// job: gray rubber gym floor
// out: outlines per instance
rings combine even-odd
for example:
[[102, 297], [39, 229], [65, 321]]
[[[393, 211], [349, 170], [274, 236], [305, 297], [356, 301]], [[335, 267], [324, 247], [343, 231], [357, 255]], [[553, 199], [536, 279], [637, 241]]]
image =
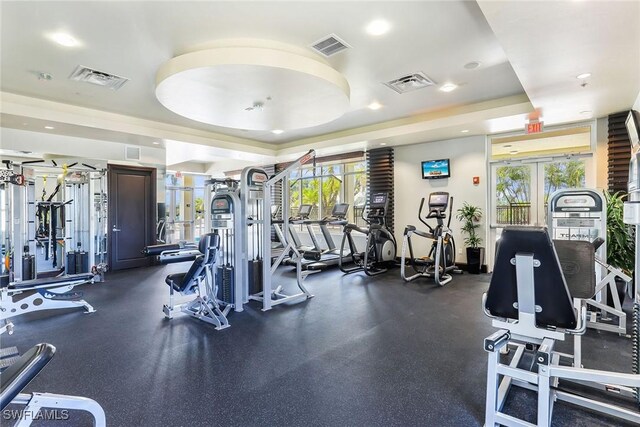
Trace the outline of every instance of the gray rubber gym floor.
[[[186, 270], [188, 263], [110, 273], [104, 283], [84, 287], [85, 297], [98, 311], [90, 315], [77, 311], [42, 312], [15, 318], [15, 335], [2, 337], [2, 347], [17, 345], [21, 353], [40, 341], [56, 345], [58, 354], [26, 390], [92, 397], [104, 407], [109, 426], [320, 425], [379, 426], [399, 425], [422, 426], [478, 426], [483, 424], [486, 375], [486, 354], [482, 348], [483, 338], [495, 331], [481, 309], [481, 295], [488, 288], [489, 275], [461, 275], [443, 289], [427, 282], [403, 284], [396, 269], [372, 279], [361, 274], [343, 276], [337, 269], [312, 276], [306, 282], [315, 297], [299, 304], [263, 312], [252, 302], [244, 312], [230, 315], [231, 328], [220, 331], [192, 318], [179, 316], [171, 320], [164, 319], [161, 306], [168, 300], [168, 289], [163, 280], [168, 273]], [[590, 331], [585, 339], [585, 367], [631, 370], [631, 341], [613, 334]], [[622, 425], [613, 420], [559, 403], [554, 410], [554, 426], [601, 426]], [[535, 420], [535, 396], [524, 392], [516, 394], [506, 405], [512, 413]], [[88, 425], [90, 419], [74, 413], [69, 421], [52, 425]]]

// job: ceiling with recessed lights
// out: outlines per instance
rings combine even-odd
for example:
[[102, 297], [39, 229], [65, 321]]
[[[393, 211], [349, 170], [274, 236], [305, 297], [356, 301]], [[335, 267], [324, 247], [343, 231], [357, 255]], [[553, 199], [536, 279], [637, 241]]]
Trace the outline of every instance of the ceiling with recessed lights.
[[[464, 129], [466, 135], [483, 134], [522, 128], [529, 113], [538, 108], [546, 125], [601, 116], [630, 107], [640, 90], [638, 2], [494, 2], [481, 0], [477, 2], [459, 1], [223, 2], [73, 2], [39, 1], [1, 3], [0, 55], [2, 102], [2, 126], [146, 145], [158, 140], [203, 145], [227, 152], [243, 151], [269, 156], [290, 155], [308, 147], [337, 151], [384, 143], [392, 145], [458, 137]], [[158, 97], [163, 67], [198, 52], [207, 52], [229, 40], [251, 39], [274, 45], [279, 43], [291, 46], [344, 78], [349, 90], [335, 80], [327, 86], [340, 89], [332, 93], [314, 72], [305, 73], [301, 82], [284, 84], [287, 67], [272, 66], [263, 70], [236, 57], [247, 72], [228, 71], [199, 80], [202, 90], [179, 86], [165, 103]], [[79, 65], [96, 71], [92, 84], [68, 79]], [[108, 88], [109, 75], [127, 79], [118, 90]], [[339, 47], [338, 52], [326, 57], [311, 46]], [[384, 84], [394, 81], [403, 86], [402, 94]], [[198, 77], [181, 74], [187, 87]], [[422, 76], [433, 84], [422, 85], [422, 78], [402, 80], [411, 76]], [[579, 80], [575, 76], [589, 72], [591, 76]], [[295, 123], [286, 123], [299, 113]], [[56, 129], [43, 130], [46, 123]]]

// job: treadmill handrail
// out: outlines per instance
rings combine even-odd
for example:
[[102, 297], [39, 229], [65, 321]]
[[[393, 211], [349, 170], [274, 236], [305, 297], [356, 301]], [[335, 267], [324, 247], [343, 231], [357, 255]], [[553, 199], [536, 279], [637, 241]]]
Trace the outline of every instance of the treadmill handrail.
[[0, 384], [0, 411], [4, 409], [39, 373], [45, 367], [55, 354], [56, 349], [53, 345], [46, 343], [40, 343], [33, 347], [27, 352], [20, 357], [17, 361], [2, 372], [2, 380]]

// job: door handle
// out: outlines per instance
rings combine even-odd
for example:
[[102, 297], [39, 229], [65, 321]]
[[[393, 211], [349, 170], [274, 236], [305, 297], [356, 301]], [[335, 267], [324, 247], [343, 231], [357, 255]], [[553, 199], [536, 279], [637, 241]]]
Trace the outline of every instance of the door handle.
[[112, 229], [113, 232], [120, 232], [121, 230], [122, 229], [116, 228], [116, 225], [114, 225]]

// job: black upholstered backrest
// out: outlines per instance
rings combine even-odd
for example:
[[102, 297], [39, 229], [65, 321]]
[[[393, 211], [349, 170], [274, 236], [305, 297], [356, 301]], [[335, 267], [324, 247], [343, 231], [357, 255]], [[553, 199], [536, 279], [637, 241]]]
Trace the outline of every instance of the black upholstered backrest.
[[218, 234], [210, 233], [202, 235], [199, 244], [199, 250], [205, 257], [207, 263], [211, 263], [214, 259], [218, 248], [219, 247], [220, 237]]
[[196, 280], [205, 275], [205, 267], [215, 261], [216, 252], [219, 246], [219, 235], [212, 233], [208, 233], [200, 237], [199, 250], [203, 255], [198, 256], [193, 262], [182, 280], [179, 291], [184, 292], [193, 287], [197, 284]]
[[56, 350], [53, 345], [45, 343], [41, 343], [32, 348], [24, 354], [1, 374], [2, 380], [0, 383], [0, 410], [4, 410], [5, 408], [39, 373], [48, 363], [54, 355]]
[[518, 311], [514, 304], [518, 301], [517, 294], [516, 267], [510, 261], [519, 253], [534, 253], [534, 258], [542, 264], [534, 269], [535, 297], [535, 304], [540, 307], [542, 311], [536, 313], [536, 324], [540, 327], [553, 327], [571, 329], [576, 328], [577, 320], [572, 301], [552, 242], [545, 228], [537, 228], [509, 227], [504, 229], [498, 242], [493, 274], [487, 296], [485, 308], [494, 316], [514, 319], [518, 319]]

